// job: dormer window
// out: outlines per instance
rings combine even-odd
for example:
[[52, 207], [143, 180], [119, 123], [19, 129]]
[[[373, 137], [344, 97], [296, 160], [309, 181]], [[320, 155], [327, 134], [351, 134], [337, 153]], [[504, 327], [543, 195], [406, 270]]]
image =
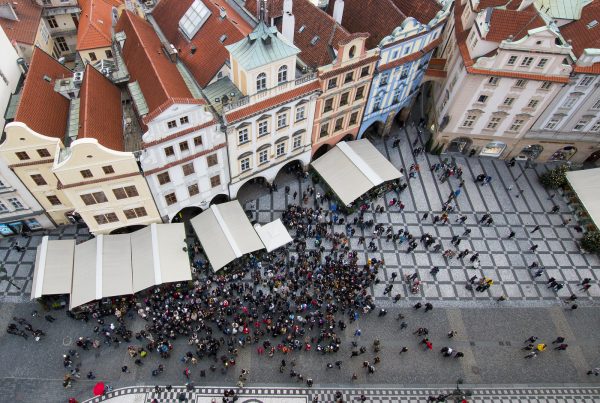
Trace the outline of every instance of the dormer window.
[[257, 92], [260, 91], [266, 90], [267, 86], [266, 81], [267, 81], [267, 77], [265, 73], [260, 73], [257, 77], [256, 84], [256, 88]]
[[284, 65], [280, 67], [278, 73], [278, 84], [282, 84], [286, 82], [287, 82], [287, 67], [288, 66]]
[[179, 21], [179, 27], [183, 32], [188, 39], [191, 40], [199, 30], [209, 17], [211, 13], [209, 9], [205, 6], [202, 0], [195, 0], [190, 7]]

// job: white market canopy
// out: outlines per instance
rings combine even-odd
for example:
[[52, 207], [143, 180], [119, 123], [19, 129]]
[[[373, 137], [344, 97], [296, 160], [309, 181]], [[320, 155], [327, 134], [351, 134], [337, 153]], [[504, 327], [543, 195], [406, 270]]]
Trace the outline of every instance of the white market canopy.
[[44, 237], [38, 249], [31, 298], [38, 298], [44, 295], [61, 294], [70, 294], [70, 309], [92, 301], [115, 296], [133, 294], [151, 286], [172, 282], [191, 280], [191, 270], [185, 242], [184, 223], [175, 224], [153, 224], [131, 234], [109, 235], [99, 235], [88, 241], [75, 245], [75, 241], [54, 241]]
[[348, 142], [340, 142], [323, 156], [312, 162], [312, 166], [327, 183], [345, 205], [349, 205], [372, 188], [388, 181], [401, 178], [402, 174], [381, 154], [369, 140], [364, 139]]
[[215, 272], [237, 258], [265, 247], [264, 246], [238, 201], [232, 201], [223, 204], [213, 205], [208, 209], [192, 219], [191, 223], [198, 238]]
[[567, 179], [588, 213], [590, 217], [596, 226], [600, 228], [600, 168], [594, 168], [596, 169], [591, 169], [576, 171], [570, 171], [566, 173]]
[[289, 243], [291, 243], [293, 240], [283, 223], [281, 222], [281, 218], [264, 225], [255, 224], [254, 227], [263, 244], [265, 245], [267, 252], [270, 252]]

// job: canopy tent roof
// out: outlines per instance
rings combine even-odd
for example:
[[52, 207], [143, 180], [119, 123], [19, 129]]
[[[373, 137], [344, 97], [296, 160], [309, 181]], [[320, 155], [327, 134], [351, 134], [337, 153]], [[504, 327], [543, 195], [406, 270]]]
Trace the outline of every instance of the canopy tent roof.
[[264, 225], [256, 224], [254, 227], [256, 231], [267, 251], [270, 252], [293, 241], [293, 240], [283, 223], [281, 222], [281, 218]]
[[571, 186], [584, 206], [590, 217], [596, 226], [600, 228], [600, 168], [594, 168], [596, 169], [591, 169], [576, 171], [569, 171], [566, 175]]
[[404, 176], [366, 139], [347, 142], [340, 142], [332, 149], [311, 164], [337, 195], [344, 204], [348, 205], [373, 188], [387, 181], [398, 179]]
[[73, 268], [73, 258], [75, 246], [75, 240], [49, 240], [48, 236], [44, 236], [41, 243], [37, 248], [35, 265], [31, 295], [31, 299], [39, 298], [43, 295], [66, 294], [70, 293], [71, 287]]
[[235, 259], [265, 247], [252, 226], [238, 201], [232, 201], [224, 204], [213, 205], [190, 221], [214, 270], [217, 271]]

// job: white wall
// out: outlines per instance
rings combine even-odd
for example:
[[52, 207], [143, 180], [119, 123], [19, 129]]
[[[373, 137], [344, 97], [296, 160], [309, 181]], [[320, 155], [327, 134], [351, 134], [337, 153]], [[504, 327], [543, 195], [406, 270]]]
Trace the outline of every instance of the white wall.
[[21, 70], [16, 61], [19, 57], [15, 49], [1, 27], [0, 28], [0, 54], [2, 55], [0, 58], [0, 113], [0, 127], [4, 127], [5, 122], [4, 117], [4, 111], [5, 111], [12, 93], [14, 92], [21, 76]]

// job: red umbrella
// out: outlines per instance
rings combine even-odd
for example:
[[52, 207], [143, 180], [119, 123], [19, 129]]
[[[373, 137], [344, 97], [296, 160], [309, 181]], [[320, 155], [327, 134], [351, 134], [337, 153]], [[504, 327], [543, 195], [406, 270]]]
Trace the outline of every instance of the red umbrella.
[[105, 385], [103, 382], [99, 382], [94, 386], [93, 391], [94, 395], [96, 396], [100, 396], [104, 394], [105, 390]]

